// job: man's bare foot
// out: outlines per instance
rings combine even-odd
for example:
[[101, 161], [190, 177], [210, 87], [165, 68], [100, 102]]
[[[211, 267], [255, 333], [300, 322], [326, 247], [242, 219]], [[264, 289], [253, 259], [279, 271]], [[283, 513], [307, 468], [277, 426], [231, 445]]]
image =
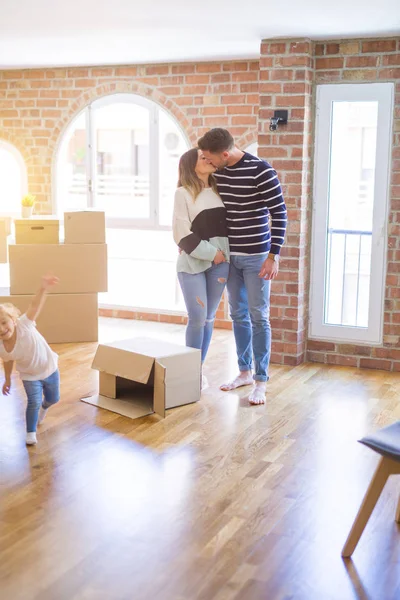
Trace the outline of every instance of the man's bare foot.
[[266, 383], [264, 382], [256, 382], [251, 393], [249, 397], [249, 403], [253, 405], [257, 405], [264, 404], [266, 400]]
[[237, 377], [230, 382], [220, 386], [221, 391], [229, 391], [244, 386], [253, 384], [253, 379], [251, 371], [246, 371], [240, 373]]

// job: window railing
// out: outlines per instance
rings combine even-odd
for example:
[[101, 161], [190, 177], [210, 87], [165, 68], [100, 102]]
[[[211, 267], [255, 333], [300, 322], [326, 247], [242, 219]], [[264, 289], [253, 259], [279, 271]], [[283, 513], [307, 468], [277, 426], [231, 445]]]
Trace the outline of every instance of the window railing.
[[370, 268], [372, 231], [329, 228], [327, 232], [328, 236], [327, 271], [327, 278], [325, 286], [325, 324], [362, 327], [368, 327], [368, 312], [369, 304], [368, 293], [370, 281]]
[[[106, 196], [143, 196], [148, 197], [149, 193], [149, 181], [148, 177], [128, 175], [99, 175], [96, 180], [96, 193]], [[75, 174], [72, 179], [71, 184], [68, 190], [68, 194], [75, 194], [79, 195], [86, 194], [88, 185], [86, 175], [82, 174]]]

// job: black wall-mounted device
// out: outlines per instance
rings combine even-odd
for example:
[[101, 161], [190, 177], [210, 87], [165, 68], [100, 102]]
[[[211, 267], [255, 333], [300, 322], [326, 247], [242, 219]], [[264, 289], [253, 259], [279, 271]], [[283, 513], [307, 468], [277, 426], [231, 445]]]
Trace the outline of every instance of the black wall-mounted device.
[[275, 110], [274, 113], [273, 117], [271, 117], [270, 122], [270, 128], [269, 126], [270, 131], [276, 131], [278, 127], [278, 123], [282, 125], [287, 124], [288, 120], [288, 110]]

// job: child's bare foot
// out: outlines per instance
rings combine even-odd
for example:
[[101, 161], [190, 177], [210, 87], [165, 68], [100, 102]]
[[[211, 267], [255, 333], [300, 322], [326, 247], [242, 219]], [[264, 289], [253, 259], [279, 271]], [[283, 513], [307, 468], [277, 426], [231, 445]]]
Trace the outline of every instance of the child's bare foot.
[[257, 405], [264, 404], [266, 400], [266, 383], [264, 382], [256, 382], [254, 387], [252, 391], [249, 396], [249, 403], [253, 405]]
[[253, 379], [251, 371], [245, 371], [240, 373], [237, 377], [230, 382], [220, 386], [221, 391], [229, 391], [244, 386], [253, 384]]

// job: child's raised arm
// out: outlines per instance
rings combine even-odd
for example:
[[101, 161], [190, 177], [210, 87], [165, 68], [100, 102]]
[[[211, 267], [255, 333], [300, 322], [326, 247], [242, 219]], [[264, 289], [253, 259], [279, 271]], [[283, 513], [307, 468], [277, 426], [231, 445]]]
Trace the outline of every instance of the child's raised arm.
[[42, 277], [41, 286], [31, 303], [26, 313], [27, 318], [32, 321], [35, 321], [39, 314], [44, 304], [47, 292], [50, 288], [59, 283], [59, 279], [56, 277], [51, 275], [47, 275]]

